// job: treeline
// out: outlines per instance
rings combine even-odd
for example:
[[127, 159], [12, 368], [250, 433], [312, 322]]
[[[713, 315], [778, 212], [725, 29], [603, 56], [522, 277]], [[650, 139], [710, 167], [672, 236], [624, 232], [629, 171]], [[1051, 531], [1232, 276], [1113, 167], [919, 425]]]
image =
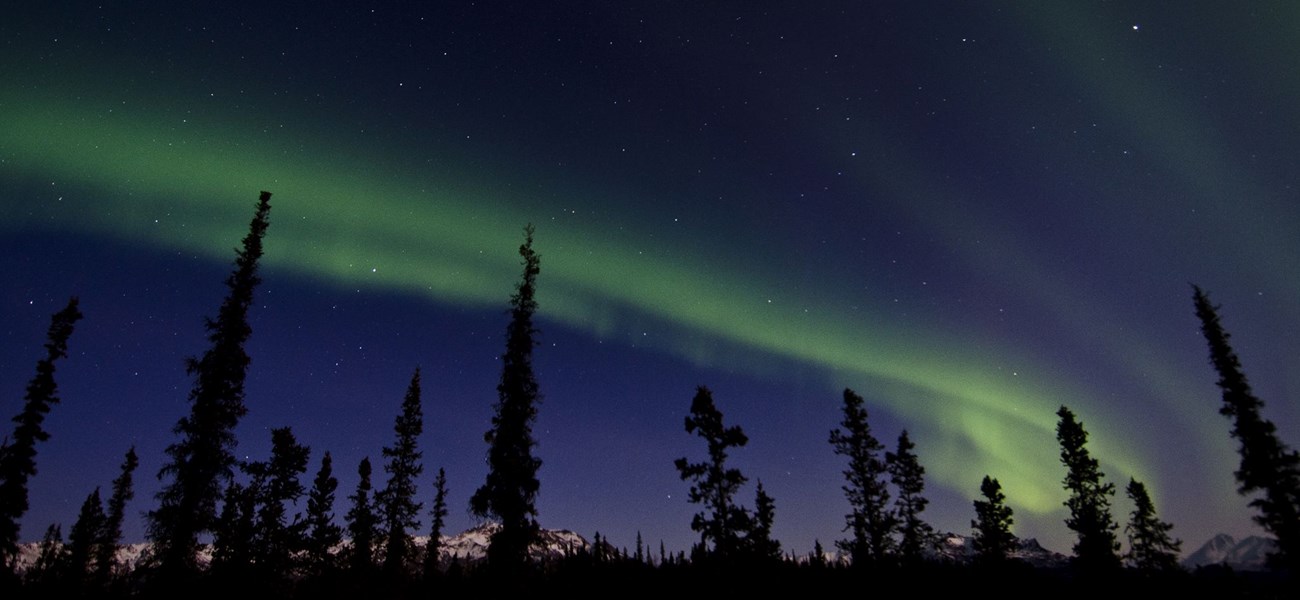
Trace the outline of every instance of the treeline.
[[[540, 394], [532, 369], [539, 256], [533, 249], [533, 227], [527, 226], [519, 252], [524, 270], [513, 294], [494, 416], [486, 433], [488, 475], [469, 500], [471, 513], [495, 523], [485, 561], [444, 560], [439, 547], [448, 510], [445, 472], [440, 468], [422, 491], [425, 470], [417, 440], [423, 431], [420, 372], [415, 368], [395, 419], [393, 441], [380, 452], [383, 487], [368, 456], [357, 465], [358, 482], [340, 519], [336, 511], [338, 484], [330, 452], [324, 452], [308, 487], [310, 451], [288, 426], [271, 430], [271, 455], [264, 460], [237, 460], [234, 429], [247, 410], [244, 400], [249, 311], [259, 279], [257, 270], [269, 221], [271, 193], [262, 191], [215, 318], [206, 318], [208, 349], [185, 363], [192, 380], [188, 414], [178, 419], [159, 477], [164, 483], [146, 516], [148, 549], [131, 567], [118, 562], [123, 520], [139, 458], [128, 448], [107, 500], [96, 487], [87, 497], [65, 541], [60, 525], [48, 527], [36, 562], [19, 570], [18, 524], [28, 508], [27, 483], [36, 473], [37, 444], [50, 438], [41, 423], [59, 399], [54, 374], [81, 314], [76, 297], [52, 317], [45, 350], [0, 456], [0, 590], [7, 599], [21, 595], [217, 596], [251, 592], [300, 597], [375, 596], [408, 597], [469, 591], [573, 590], [600, 581], [634, 582], [644, 591], [826, 589], [871, 577], [875, 581], [911, 582], [916, 590], [950, 591], [1014, 574], [1024, 591], [1088, 581], [1175, 582], [1204, 593], [1206, 582], [1187, 584], [1176, 560], [1181, 544], [1158, 514], [1142, 482], [1130, 479], [1124, 490], [1135, 506], [1123, 529], [1128, 545], [1123, 554], [1110, 504], [1116, 490], [1087, 449], [1088, 432], [1069, 407], [1060, 406], [1056, 431], [1069, 512], [1065, 525], [1077, 535], [1069, 570], [1047, 574], [1018, 560], [1013, 513], [994, 473], [985, 475], [973, 505], [973, 562], [946, 560], [936, 531], [925, 521], [925, 470], [905, 429], [890, 451], [873, 435], [862, 396], [844, 389], [841, 422], [827, 437], [832, 451], [846, 460], [842, 488], [850, 510], [833, 553], [817, 542], [806, 555], [784, 548], [772, 535], [778, 502], [757, 482], [751, 507], [737, 500], [749, 478], [728, 463], [729, 454], [749, 441], [740, 426], [726, 425], [708, 387], [697, 388], [684, 429], [705, 441], [702, 459], [677, 458], [674, 465], [689, 487], [688, 500], [701, 508], [689, 524], [701, 537], [689, 553], [651, 552], [638, 535], [634, 554], [595, 538], [588, 548], [570, 548], [558, 559], [539, 562], [531, 551], [540, 539], [535, 500], [540, 487], [533, 431]], [[1220, 412], [1230, 418], [1242, 460], [1235, 476], [1259, 523], [1277, 542], [1270, 564], [1278, 581], [1289, 582], [1300, 561], [1300, 456], [1281, 441], [1252, 393], [1208, 295], [1195, 286], [1193, 300], [1224, 395]]]

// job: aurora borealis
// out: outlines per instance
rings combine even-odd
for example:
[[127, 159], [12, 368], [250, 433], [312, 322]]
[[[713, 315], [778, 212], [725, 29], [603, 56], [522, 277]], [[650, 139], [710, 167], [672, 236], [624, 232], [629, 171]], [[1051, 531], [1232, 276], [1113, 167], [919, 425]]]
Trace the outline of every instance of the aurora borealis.
[[[143, 461], [134, 514], [149, 507], [170, 428], [187, 409], [183, 358], [203, 351], [201, 317], [215, 311], [234, 248], [261, 189], [275, 193], [250, 353], [249, 413], [239, 431], [241, 453], [263, 457], [271, 428], [289, 424], [314, 455], [331, 450], [340, 480], [339, 515], [358, 461], [389, 443], [403, 388], [415, 365], [425, 374], [425, 465], [448, 469], [453, 530], [472, 524], [462, 507], [484, 476], [484, 443], [523, 224], [536, 224], [542, 344], [538, 350], [541, 523], [630, 545], [636, 534], [685, 550], [692, 511], [671, 460], [703, 452], [681, 426], [696, 384], [709, 386], [728, 423], [742, 425], [752, 441], [733, 458], [777, 500], [776, 537], [797, 553], [839, 538], [846, 506], [826, 433], [839, 422], [839, 391], [850, 386], [865, 397], [875, 433], [888, 447], [906, 427], [927, 470], [930, 523], [966, 534], [981, 477], [998, 477], [1016, 513], [1016, 533], [1068, 553], [1053, 414], [1064, 403], [1080, 416], [1109, 481], [1144, 480], [1187, 552], [1215, 533], [1255, 534], [1231, 476], [1237, 460], [1191, 305], [1190, 281], [1211, 291], [1267, 413], [1289, 444], [1300, 443], [1300, 204], [1296, 201], [1300, 137], [1297, 8], [1282, 2], [1237, 7], [1208, 2], [990, 6], [907, 3], [530, 3], [328, 3], [304, 10], [234, 2], [195, 9], [145, 1], [124, 6], [76, 2], [24, 9], [0, 25], [0, 265], [4, 330], [0, 351], [0, 407], [16, 414], [51, 313], [78, 294], [84, 314], [57, 375], [64, 401], [50, 415], [23, 535], [35, 539], [49, 522], [71, 523], [86, 492], [108, 484], [124, 450], [135, 443]], [[1121, 493], [1113, 507], [1118, 521], [1131, 509]]]

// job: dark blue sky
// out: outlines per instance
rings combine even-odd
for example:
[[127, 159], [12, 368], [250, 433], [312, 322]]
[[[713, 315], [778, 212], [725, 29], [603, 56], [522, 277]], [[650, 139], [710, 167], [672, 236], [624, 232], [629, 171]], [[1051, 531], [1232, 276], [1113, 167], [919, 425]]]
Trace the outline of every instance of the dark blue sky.
[[[842, 536], [841, 462], [827, 443], [845, 386], [865, 395], [875, 433], [889, 448], [906, 427], [926, 468], [933, 525], [966, 533], [979, 481], [986, 473], [1002, 480], [1022, 534], [1069, 552], [1054, 428], [1056, 407], [1067, 403], [1085, 424], [1109, 481], [1145, 480], [1162, 514], [1193, 547], [1215, 533], [1256, 533], [1230, 475], [1237, 461], [1191, 305], [1190, 281], [1212, 292], [1251, 380], [1288, 443], [1299, 429], [1300, 208], [1296, 201], [1298, 10], [1288, 3], [1107, 3], [988, 6], [902, 2], [750, 3], [317, 3], [299, 8], [240, 2], [199, 7], [162, 3], [68, 3], [23, 7], [0, 26], [0, 307], [0, 413], [17, 414], [52, 313], [78, 294], [84, 314], [57, 375], [64, 401], [51, 412], [22, 535], [33, 540], [50, 521], [69, 525], [88, 491], [108, 484], [130, 444], [142, 455], [135, 514], [151, 508], [170, 428], [188, 409], [184, 358], [204, 351], [202, 320], [220, 304], [223, 280], [261, 189], [275, 193], [250, 348], [248, 415], [239, 428], [240, 455], [264, 459], [271, 428], [289, 424], [318, 457], [331, 450], [341, 482], [340, 515], [362, 456], [378, 460], [413, 368], [424, 370], [426, 493], [438, 466], [448, 470], [453, 530], [473, 525], [464, 505], [484, 477], [487, 430], [524, 223], [536, 224], [539, 275], [541, 523], [631, 545], [637, 532], [683, 550], [696, 538], [673, 458], [705, 454], [681, 424], [697, 384], [710, 386], [727, 422], [742, 426], [752, 441], [733, 458], [777, 500], [776, 536], [792, 551]], [[1113, 509], [1122, 522], [1132, 507], [1120, 496]], [[133, 519], [127, 537], [142, 538], [142, 521]]]

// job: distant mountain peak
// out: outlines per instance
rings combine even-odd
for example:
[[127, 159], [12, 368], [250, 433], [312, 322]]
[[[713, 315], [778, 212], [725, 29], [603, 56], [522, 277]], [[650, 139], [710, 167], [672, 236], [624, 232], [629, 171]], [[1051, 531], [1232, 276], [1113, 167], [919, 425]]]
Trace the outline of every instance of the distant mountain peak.
[[1237, 570], [1263, 570], [1266, 566], [1267, 556], [1276, 550], [1275, 540], [1259, 536], [1250, 536], [1238, 541], [1231, 535], [1221, 533], [1214, 536], [1181, 562], [1184, 567], [1190, 569], [1213, 565], [1224, 565]]

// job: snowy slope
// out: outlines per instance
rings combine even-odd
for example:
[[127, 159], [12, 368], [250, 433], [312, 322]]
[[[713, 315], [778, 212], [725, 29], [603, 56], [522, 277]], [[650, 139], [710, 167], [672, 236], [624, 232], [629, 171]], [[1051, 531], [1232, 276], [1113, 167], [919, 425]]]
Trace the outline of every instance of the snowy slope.
[[1222, 564], [1238, 570], [1261, 570], [1265, 568], [1267, 555], [1275, 550], [1275, 544], [1272, 539], [1256, 536], [1251, 536], [1238, 541], [1228, 534], [1220, 534], [1215, 536], [1181, 562], [1185, 568], [1192, 569], [1203, 566]]

